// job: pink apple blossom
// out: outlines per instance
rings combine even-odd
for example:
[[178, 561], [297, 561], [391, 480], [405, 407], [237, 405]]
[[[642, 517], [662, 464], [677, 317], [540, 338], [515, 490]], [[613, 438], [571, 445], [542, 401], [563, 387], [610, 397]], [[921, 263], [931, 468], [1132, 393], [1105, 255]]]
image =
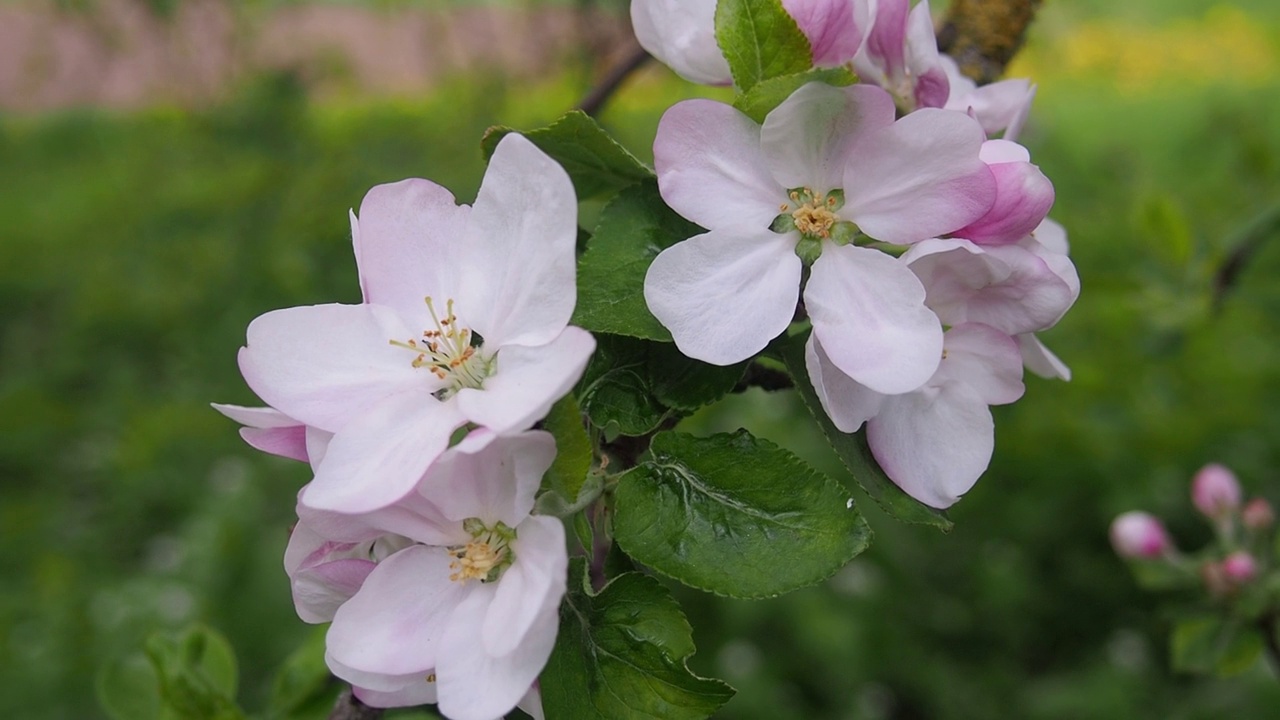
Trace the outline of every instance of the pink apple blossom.
[[909, 495], [930, 507], [947, 508], [969, 490], [988, 466], [994, 447], [994, 423], [988, 406], [1015, 402], [1023, 393], [1022, 364], [1015, 342], [1006, 334], [983, 324], [965, 323], [948, 329], [941, 361], [935, 374], [921, 388], [902, 394], [884, 395], [856, 382], [833, 363], [815, 333], [806, 347], [806, 368], [822, 406], [839, 430], [852, 433], [866, 423], [869, 448], [886, 475]]
[[1264, 498], [1258, 497], [1249, 501], [1242, 510], [1242, 521], [1245, 527], [1255, 531], [1267, 529], [1275, 524], [1275, 513], [1271, 505]]
[[554, 518], [530, 515], [539, 483], [555, 455], [554, 438], [539, 430], [502, 437], [480, 428], [443, 453], [408, 494], [392, 505], [363, 514], [331, 513], [299, 504], [299, 523], [285, 558], [300, 616], [311, 623], [333, 619], [325, 642], [330, 670], [353, 685], [357, 696], [370, 706], [391, 707], [438, 702], [440, 713], [453, 720], [495, 720], [531, 697], [529, 691], [551, 652], [558, 629], [558, 607], [566, 588], [567, 558], [563, 525]]
[[595, 344], [589, 333], [567, 324], [575, 303], [576, 199], [566, 172], [525, 138], [511, 133], [498, 144], [473, 207], [457, 205], [449, 191], [429, 181], [413, 179], [373, 188], [350, 219], [364, 304], [296, 307], [267, 313], [251, 322], [239, 364], [247, 383], [270, 407], [302, 424], [333, 435], [302, 501], [318, 508], [358, 513], [389, 505], [408, 492], [446, 446], [453, 431], [468, 422], [503, 434], [529, 428], [577, 381]]
[[942, 331], [936, 316], [924, 306], [924, 288], [904, 264], [877, 249], [851, 244], [860, 238], [904, 245], [955, 230], [984, 215], [994, 200], [995, 180], [977, 155], [985, 136], [972, 117], [945, 110], [925, 110], [895, 121], [891, 97], [875, 86], [833, 87], [815, 82], [801, 88], [767, 116], [761, 127], [730, 106], [707, 100], [689, 100], [673, 106], [661, 119], [653, 151], [663, 200], [681, 215], [709, 230], [664, 250], [652, 263], [645, 280], [645, 301], [685, 355], [723, 366], [751, 357], [788, 326], [796, 308], [803, 264], [813, 263], [803, 298], [815, 332], [832, 361], [849, 376], [879, 392], [898, 393], [915, 389], [935, 374], [942, 349]]
[[1153, 559], [1166, 555], [1172, 551], [1173, 545], [1160, 521], [1148, 513], [1140, 511], [1131, 511], [1122, 514], [1114, 519], [1110, 528], [1110, 538], [1114, 549], [1120, 557], [1128, 559]]
[[852, 61], [861, 81], [876, 84], [890, 92], [900, 110], [910, 112], [920, 108], [940, 108], [946, 105], [950, 92], [948, 76], [940, 57], [928, 2], [923, 0], [911, 9], [909, 0], [857, 0], [866, 6], [868, 34]]
[[[701, 84], [728, 85], [732, 83], [730, 68], [717, 43], [715, 35], [716, 0], [632, 0], [630, 11], [634, 32], [642, 47], [685, 79]], [[814, 65], [820, 67], [835, 67], [849, 62], [857, 51], [862, 37], [862, 30], [855, 17], [854, 2], [850, 0], [782, 0], [783, 7], [795, 21], [810, 43]]]
[[1192, 483], [1192, 495], [1193, 503], [1200, 512], [1211, 519], [1222, 520], [1239, 509], [1242, 497], [1241, 487], [1234, 474], [1226, 467], [1216, 463], [1212, 463], [1203, 467], [1195, 476]]
[[1224, 576], [1234, 584], [1241, 585], [1251, 582], [1258, 575], [1258, 565], [1256, 560], [1249, 552], [1241, 550], [1230, 554], [1223, 560], [1221, 565]]

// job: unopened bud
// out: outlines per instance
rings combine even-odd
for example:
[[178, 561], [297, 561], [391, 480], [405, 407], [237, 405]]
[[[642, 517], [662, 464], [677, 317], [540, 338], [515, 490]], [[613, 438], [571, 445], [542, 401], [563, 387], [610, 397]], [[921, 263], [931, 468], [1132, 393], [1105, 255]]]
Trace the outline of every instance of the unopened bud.
[[1244, 551], [1238, 551], [1228, 556], [1223, 560], [1221, 565], [1224, 576], [1234, 584], [1241, 585], [1248, 583], [1256, 577], [1258, 570], [1256, 561], [1252, 555]]
[[1153, 559], [1167, 554], [1172, 548], [1172, 544], [1165, 529], [1158, 519], [1148, 513], [1139, 511], [1131, 511], [1116, 517], [1110, 527], [1110, 538], [1114, 549], [1120, 557], [1134, 559]]
[[1205, 466], [1197, 473], [1192, 482], [1192, 499], [1197, 509], [1210, 519], [1221, 520], [1240, 507], [1241, 499], [1241, 488], [1234, 474], [1227, 467], [1214, 463]]
[[1245, 526], [1252, 530], [1263, 530], [1272, 526], [1275, 521], [1274, 511], [1270, 504], [1263, 498], [1254, 498], [1246, 504], [1242, 512], [1242, 519]]

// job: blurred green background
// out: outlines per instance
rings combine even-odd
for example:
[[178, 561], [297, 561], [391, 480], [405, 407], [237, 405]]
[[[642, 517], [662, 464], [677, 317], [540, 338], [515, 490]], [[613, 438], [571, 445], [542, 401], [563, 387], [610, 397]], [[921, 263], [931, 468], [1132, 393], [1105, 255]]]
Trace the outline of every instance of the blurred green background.
[[[1280, 717], [1280, 682], [1264, 662], [1227, 680], [1176, 675], [1167, 670], [1167, 631], [1180, 600], [1141, 592], [1107, 545], [1107, 524], [1120, 511], [1144, 507], [1167, 519], [1180, 545], [1194, 549], [1210, 538], [1187, 501], [1188, 478], [1206, 461], [1235, 468], [1248, 492], [1280, 501], [1280, 250], [1275, 221], [1230, 288], [1219, 293], [1215, 279], [1225, 260], [1280, 203], [1280, 6], [1273, 1], [1080, 0], [1048, 3], [1012, 73], [1040, 83], [1032, 122], [1022, 139], [1058, 190], [1053, 217], [1067, 226], [1085, 290], [1073, 311], [1043, 338], [1076, 373], [1070, 384], [1030, 378], [1023, 401], [997, 410], [997, 451], [991, 470], [953, 511], [954, 533], [898, 524], [864, 503], [877, 537], [870, 550], [826, 584], [771, 601], [728, 601], [678, 589], [700, 645], [694, 669], [730, 680], [740, 692], [717, 717], [741, 719], [1268, 718]], [[470, 201], [483, 171], [478, 138], [491, 123], [535, 128], [572, 106], [593, 82], [589, 48], [537, 81], [509, 82], [493, 69], [453, 74], [423, 93], [366, 95], [355, 86], [321, 94], [306, 71], [247, 72], [217, 102], [0, 114], [0, 589], [0, 718], [100, 718], [92, 688], [98, 667], [139, 647], [148, 632], [203, 621], [230, 637], [242, 668], [241, 700], [250, 711], [264, 707], [275, 667], [312, 632], [294, 614], [280, 560], [305, 467], [252, 452], [208, 402], [256, 403], [237, 375], [234, 357], [252, 317], [279, 306], [358, 300], [346, 213], [372, 184], [413, 176], [431, 177]], [[847, 481], [794, 397], [753, 392], [730, 398], [696, 418], [702, 431], [748, 428], [788, 446]], [[646, 160], [657, 117], [671, 102], [705, 92], [651, 66], [624, 86], [603, 114], [603, 123]], [[378, 12], [476, 3], [379, 2]], [[79, 2], [58, 12], [94, 14], [93, 3]]]

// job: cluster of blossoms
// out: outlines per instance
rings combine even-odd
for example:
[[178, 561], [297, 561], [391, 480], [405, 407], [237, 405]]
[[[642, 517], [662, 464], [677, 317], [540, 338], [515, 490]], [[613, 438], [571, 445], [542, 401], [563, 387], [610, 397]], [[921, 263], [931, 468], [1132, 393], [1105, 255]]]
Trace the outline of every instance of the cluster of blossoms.
[[[927, 1], [908, 11], [908, 0], [792, 1], [783, 3], [810, 42], [817, 65], [853, 65], [863, 82], [845, 88], [810, 82], [757, 123], [730, 105], [699, 99], [677, 103], [662, 117], [653, 149], [661, 196], [677, 213], [709, 230], [661, 252], [648, 271], [644, 289], [647, 304], [686, 355], [723, 366], [753, 357], [801, 315], [813, 323], [806, 352], [809, 376], [830, 419], [844, 433], [865, 428], [872, 453], [887, 475], [910, 495], [931, 507], [946, 508], [969, 490], [989, 464], [995, 440], [989, 405], [1013, 403], [1023, 394], [1023, 365], [1046, 377], [1069, 378], [1069, 371], [1034, 335], [1058, 323], [1081, 289], [1061, 226], [1045, 218], [1054, 200], [1053, 186], [1015, 141], [1034, 93], [1027, 81], [1012, 80], [977, 89], [938, 51]], [[729, 81], [728, 66], [714, 42], [715, 0], [634, 0], [631, 14], [644, 47], [689, 79], [709, 84]]]
[[1215, 544], [1201, 551], [1187, 556], [1178, 550], [1163, 524], [1155, 517], [1143, 511], [1129, 511], [1115, 518], [1110, 529], [1111, 544], [1120, 557], [1136, 562], [1158, 565], [1187, 580], [1198, 580], [1211, 597], [1219, 600], [1233, 598], [1254, 584], [1268, 569], [1275, 516], [1274, 510], [1264, 498], [1256, 497], [1244, 504], [1242, 489], [1235, 475], [1227, 468], [1218, 464], [1209, 464], [1202, 468], [1191, 481], [1191, 496], [1194, 506], [1212, 524], [1215, 534]]
[[[252, 321], [238, 359], [242, 375], [266, 407], [214, 406], [244, 426], [242, 437], [257, 449], [310, 464], [314, 478], [299, 492], [296, 524], [284, 558], [298, 614], [307, 622], [328, 623], [327, 665], [369, 705], [389, 707], [434, 703], [452, 720], [494, 720], [518, 706], [542, 716], [536, 682], [555, 645], [569, 567], [563, 522], [534, 512], [536, 495], [557, 454], [556, 438], [537, 425], [580, 379], [597, 346], [590, 332], [568, 324], [577, 302], [577, 200], [569, 174], [530, 140], [512, 132], [497, 143], [474, 206], [458, 205], [447, 189], [414, 179], [372, 188], [350, 220], [362, 301], [272, 311]], [[805, 83], [757, 122], [732, 106], [702, 99], [670, 107], [659, 123], [654, 148], [657, 188], [669, 208], [707, 231], [671, 244], [654, 258], [643, 279], [644, 301], [686, 357], [725, 367], [753, 358], [781, 334], [810, 330], [802, 370], [831, 422], [843, 433], [865, 430], [871, 451], [890, 479], [926, 506], [946, 508], [967, 492], [990, 462], [995, 438], [990, 406], [1015, 402], [1023, 393], [1023, 368], [1065, 380], [1070, 372], [1035, 337], [1060, 319], [1080, 292], [1063, 229], [1047, 219], [1054, 188], [1016, 139], [1035, 90], [1023, 80], [977, 88], [938, 52], [927, 2], [909, 11], [908, 0], [783, 0], [820, 67], [856, 69], [862, 84]], [[651, 52], [686, 77], [704, 83], [729, 83], [729, 65], [716, 44], [716, 0], [635, 0], [631, 10], [638, 37]]]
[[557, 518], [533, 516], [534, 495], [557, 450], [551, 435], [531, 428], [577, 382], [596, 344], [589, 333], [568, 323], [575, 304], [576, 196], [564, 170], [522, 136], [510, 135], [498, 145], [473, 207], [459, 206], [447, 190], [426, 180], [408, 180], [371, 189], [350, 222], [364, 303], [298, 307], [270, 312], [252, 321], [239, 358], [242, 375], [268, 408], [215, 406], [242, 424], [246, 441], [267, 452], [309, 462], [315, 477], [299, 494], [298, 517], [285, 557], [298, 613], [307, 622], [332, 622], [326, 640], [328, 665], [369, 705], [388, 707], [436, 703], [453, 720], [493, 720], [518, 705], [540, 717], [534, 683], [554, 645], [568, 566], [564, 528]]

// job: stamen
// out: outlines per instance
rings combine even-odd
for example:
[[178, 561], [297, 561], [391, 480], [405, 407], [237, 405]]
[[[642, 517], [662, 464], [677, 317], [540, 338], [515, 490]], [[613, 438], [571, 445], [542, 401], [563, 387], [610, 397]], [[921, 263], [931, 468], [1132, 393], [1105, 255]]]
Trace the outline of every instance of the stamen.
[[477, 518], [471, 518], [464, 522], [464, 527], [472, 536], [472, 541], [460, 546], [448, 548], [455, 559], [450, 565], [450, 569], [454, 571], [449, 577], [451, 581], [460, 582], [475, 579], [485, 583], [497, 580], [501, 574], [515, 559], [509, 543], [516, 538], [516, 532], [500, 521], [491, 528], [486, 526]]
[[405, 342], [390, 340], [392, 345], [410, 350], [416, 353], [410, 365], [415, 368], [425, 368], [437, 378], [446, 382], [452, 380], [451, 385], [439, 391], [446, 396], [465, 388], [479, 388], [494, 369], [494, 358], [487, 356], [472, 344], [473, 334], [470, 328], [461, 327], [457, 316], [454, 311], [454, 300], [448, 299], [443, 319], [438, 312], [430, 296], [424, 299], [435, 327], [424, 331], [421, 340], [411, 339]]

